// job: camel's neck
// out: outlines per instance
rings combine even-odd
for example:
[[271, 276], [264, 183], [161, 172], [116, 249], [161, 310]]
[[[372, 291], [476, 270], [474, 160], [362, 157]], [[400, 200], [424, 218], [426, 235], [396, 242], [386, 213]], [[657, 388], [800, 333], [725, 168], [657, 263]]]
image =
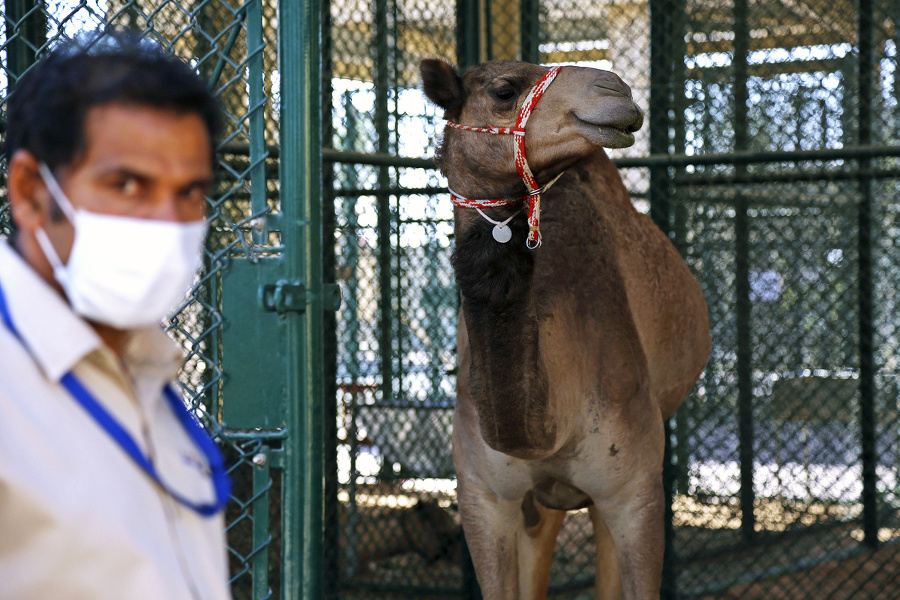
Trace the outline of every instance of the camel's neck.
[[[477, 409], [483, 438], [494, 449], [525, 458], [544, 454], [558, 447], [570, 424], [562, 414], [550, 394], [551, 384], [558, 391], [561, 372], [598, 369], [604, 357], [584, 357], [604, 346], [628, 346], [620, 343], [622, 331], [607, 329], [605, 324], [631, 322], [623, 310], [627, 303], [607, 227], [597, 210], [592, 195], [582, 188], [583, 182], [571, 178], [562, 180], [549, 196], [542, 226], [544, 245], [536, 251], [526, 249], [524, 242], [527, 226], [521, 214], [510, 223], [514, 233], [511, 242], [501, 245], [491, 237], [492, 224], [470, 213], [457, 213], [457, 235], [454, 264], [463, 301], [463, 311], [471, 356], [468, 387]], [[549, 349], [547, 339], [565, 338]], [[583, 360], [587, 367], [569, 363]], [[547, 328], [558, 328], [548, 336]]]
[[514, 230], [513, 241], [501, 245], [491, 235], [492, 224], [483, 219], [458, 230], [454, 264], [463, 301], [463, 311], [471, 353], [469, 388], [476, 403], [483, 437], [495, 449], [526, 458], [551, 450], [557, 438], [556, 424], [549, 411], [548, 376], [541, 356], [534, 281], [535, 254], [523, 245], [527, 226], [521, 216], [509, 224]]

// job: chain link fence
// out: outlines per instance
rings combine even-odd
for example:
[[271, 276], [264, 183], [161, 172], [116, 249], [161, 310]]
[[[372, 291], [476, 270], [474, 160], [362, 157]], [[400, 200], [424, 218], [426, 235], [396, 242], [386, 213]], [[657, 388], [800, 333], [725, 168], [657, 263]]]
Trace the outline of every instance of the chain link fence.
[[[281, 585], [280, 519], [280, 472], [270, 469], [263, 458], [280, 449], [280, 442], [231, 430], [223, 425], [221, 393], [224, 379], [222, 353], [222, 273], [232, 257], [277, 253], [277, 234], [263, 240], [254, 237], [250, 222], [255, 215], [278, 208], [277, 162], [263, 153], [260, 159], [249, 151], [254, 140], [266, 139], [278, 144], [278, 93], [276, 43], [276, 2], [236, 2], [213, 0], [199, 2], [98, 0], [79, 2], [64, 0], [37, 1], [11, 0], [4, 5], [0, 28], [0, 109], [5, 116], [6, 99], [29, 66], [58, 41], [82, 32], [111, 26], [135, 29], [164, 48], [190, 62], [213, 88], [225, 112], [224, 135], [218, 154], [217, 178], [209, 200], [210, 234], [206, 257], [206, 269], [189, 300], [167, 326], [171, 337], [183, 347], [186, 357], [180, 381], [183, 394], [201, 414], [223, 448], [235, 486], [226, 513], [233, 592], [236, 599], [273, 597]], [[0, 234], [8, 233], [11, 225], [7, 202], [0, 203]]]
[[[470, 64], [497, 57], [615, 70], [630, 85], [649, 118], [634, 147], [613, 153], [636, 205], [667, 230], [699, 278], [709, 303], [714, 351], [700, 383], [672, 420], [668, 478], [672, 506], [664, 597], [711, 599], [898, 598], [900, 421], [897, 408], [900, 155], [900, 10], [892, 0], [586, 2], [579, 0], [441, 4], [422, 0], [336, 0], [323, 6], [323, 78], [325, 266], [344, 294], [340, 312], [326, 318], [326, 397], [333, 413], [326, 426], [325, 588], [327, 598], [478, 597], [458, 520], [449, 440], [455, 389], [455, 325], [458, 303], [450, 261], [453, 216], [444, 181], [430, 161], [443, 121], [417, 90], [419, 59], [435, 56]], [[266, 216], [280, 211], [278, 34], [276, 2], [7, 1], [0, 30], [2, 102], [30, 63], [59, 36], [109, 23], [135, 27], [193, 64], [211, 82], [228, 114], [216, 188], [210, 198], [211, 233], [206, 271], [190, 301], [169, 327], [188, 355], [182, 383], [186, 394], [207, 416], [228, 456], [236, 487], [227, 515], [235, 598], [276, 598], [283, 578], [281, 524], [290, 503], [276, 458], [286, 441], [276, 430], [229, 428], [229, 363], [227, 317], [234, 287], [222, 276], [236, 257], [263, 261], [284, 252], [277, 223]], [[551, 598], [591, 598], [593, 538], [586, 513], [571, 513], [559, 537], [551, 581]], [[0, 202], [0, 234], [9, 231], [8, 206]], [[265, 363], [266, 339], [251, 346]]]
[[[900, 129], [898, 50], [900, 12], [892, 2], [708, 2], [490, 2], [474, 8], [461, 2], [457, 21], [442, 8], [383, 0], [372, 5], [332, 3], [332, 130], [336, 273], [346, 293], [335, 330], [338, 382], [339, 459], [336, 528], [341, 597], [475, 597], [464, 551], [459, 551], [448, 444], [454, 384], [453, 322], [458, 307], [447, 258], [452, 244], [451, 211], [441, 179], [429, 165], [372, 155], [431, 156], [443, 121], [416, 97], [415, 63], [430, 55], [472, 63], [496, 57], [599, 67], [620, 73], [648, 113], [649, 126], [631, 149], [613, 153], [636, 205], [668, 231], [700, 279], [710, 306], [714, 351], [701, 381], [672, 421], [668, 477], [672, 510], [664, 595], [671, 598], [896, 598], [898, 462], [896, 256]], [[570, 514], [558, 541], [551, 583], [551, 597], [591, 598], [593, 538], [586, 513]], [[424, 505], [441, 516], [433, 523], [423, 517]], [[444, 541], [438, 554], [425, 541]], [[481, 31], [475, 42], [466, 27]], [[351, 153], [370, 154], [356, 163]]]

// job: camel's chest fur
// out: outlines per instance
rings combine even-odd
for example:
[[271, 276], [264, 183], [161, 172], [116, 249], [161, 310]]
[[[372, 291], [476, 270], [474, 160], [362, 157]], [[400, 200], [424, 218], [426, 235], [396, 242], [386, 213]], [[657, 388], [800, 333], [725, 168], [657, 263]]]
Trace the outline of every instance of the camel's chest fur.
[[[545, 243], [536, 253], [510, 244], [502, 245], [490, 238], [489, 223], [474, 222], [458, 236], [455, 263], [463, 299], [463, 314], [468, 336], [466, 351], [470, 367], [463, 382], [475, 405], [482, 435], [490, 447], [510, 455], [530, 459], [552, 456], [592, 436], [590, 425], [598, 408], [595, 404], [603, 399], [603, 411], [629, 412], [627, 405], [640, 394], [646, 378], [646, 363], [629, 308], [626, 289], [619, 269], [614, 237], [610, 236], [586, 191], [572, 185], [554, 196], [558, 204], [547, 209], [542, 227]], [[621, 421], [621, 417], [601, 418], [606, 422]]]

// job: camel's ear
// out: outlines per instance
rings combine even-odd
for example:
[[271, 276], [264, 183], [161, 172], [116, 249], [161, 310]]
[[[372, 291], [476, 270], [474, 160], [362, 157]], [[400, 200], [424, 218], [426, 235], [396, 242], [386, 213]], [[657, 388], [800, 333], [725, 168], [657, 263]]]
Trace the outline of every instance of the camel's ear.
[[458, 114], [462, 106], [462, 81], [454, 66], [444, 60], [436, 59], [426, 59], [421, 61], [420, 68], [424, 94], [435, 104], [445, 110], [445, 117]]

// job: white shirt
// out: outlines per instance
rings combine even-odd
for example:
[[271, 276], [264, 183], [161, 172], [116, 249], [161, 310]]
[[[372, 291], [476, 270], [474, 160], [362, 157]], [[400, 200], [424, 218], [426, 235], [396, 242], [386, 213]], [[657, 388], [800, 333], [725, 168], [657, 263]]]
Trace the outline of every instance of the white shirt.
[[0, 283], [14, 324], [23, 340], [16, 338], [0, 320], [0, 600], [229, 600], [226, 548], [222, 514], [206, 518], [175, 501], [154, 482], [94, 420], [58, 381], [70, 370], [130, 434], [172, 488], [198, 502], [212, 502], [215, 496], [204, 457], [181, 427], [162, 395], [163, 386], [174, 378], [182, 357], [176, 346], [159, 327], [133, 332], [121, 359], [105, 345], [90, 326], [70, 309], [68, 305], [4, 240], [0, 239]]

